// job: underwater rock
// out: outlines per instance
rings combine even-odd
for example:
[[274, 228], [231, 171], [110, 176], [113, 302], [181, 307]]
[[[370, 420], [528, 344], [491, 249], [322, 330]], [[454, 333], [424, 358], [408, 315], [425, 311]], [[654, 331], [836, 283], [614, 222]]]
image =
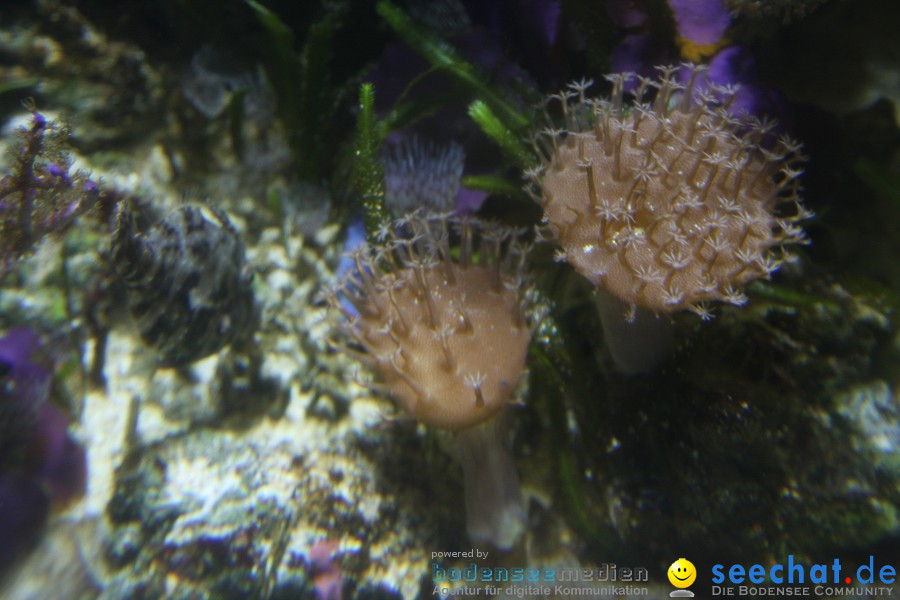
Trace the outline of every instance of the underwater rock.
[[856, 429], [853, 443], [859, 450], [872, 456], [873, 462], [895, 476], [900, 474], [900, 463], [897, 459], [900, 448], [900, 404], [890, 386], [881, 380], [855, 387], [838, 397], [838, 413]]
[[99, 597], [100, 585], [104, 572], [101, 560], [103, 541], [107, 531], [102, 520], [89, 518], [81, 520], [65, 518], [47, 524], [39, 543], [22, 562], [22, 568], [14, 570], [0, 585], [0, 597], [21, 600], [43, 600], [47, 598], [64, 598], [68, 600], [95, 600]]
[[127, 285], [129, 307], [138, 324], [142, 339], [159, 352], [161, 362], [167, 366], [185, 365], [216, 352], [229, 343], [246, 338], [253, 330], [257, 321], [252, 288], [252, 271], [246, 261], [243, 242], [225, 213], [212, 207], [188, 204], [175, 211], [145, 233], [136, 233], [132, 216], [125, 210], [121, 211], [113, 246], [113, 258], [116, 269]]
[[286, 221], [286, 227], [301, 234], [308, 239], [314, 240], [317, 233], [321, 231], [327, 226], [332, 206], [332, 202], [329, 192], [320, 186], [306, 182], [298, 181], [283, 182], [278, 181], [268, 187], [267, 197], [277, 197], [284, 213]]
[[[278, 392], [266, 391], [253, 382], [242, 388], [240, 366], [243, 352], [223, 352], [192, 365], [190, 380], [170, 370], [157, 371], [149, 379], [145, 369], [134, 368], [146, 351], [138, 338], [121, 329], [111, 330], [105, 369], [106, 389], [91, 391], [82, 425], [90, 439], [91, 457], [89, 511], [112, 521], [101, 566], [110, 571], [100, 582], [102, 599], [149, 598], [312, 598], [321, 580], [313, 551], [321, 540], [340, 540], [331, 566], [343, 573], [347, 598], [362, 598], [372, 590], [397, 590], [378, 598], [415, 598], [422, 574], [428, 572], [428, 540], [443, 539], [442, 531], [459, 529], [444, 509], [420, 513], [398, 508], [426, 502], [419, 480], [404, 480], [404, 473], [424, 471], [425, 457], [415, 431], [387, 431], [383, 426], [383, 406], [352, 381], [353, 359], [328, 348], [331, 328], [323, 301], [316, 301], [323, 281], [330, 281], [341, 250], [336, 225], [320, 230], [314, 246], [296, 232], [286, 239], [281, 227], [270, 226], [247, 243], [247, 259], [254, 269], [255, 300], [265, 324], [254, 341], [261, 351], [261, 378], [278, 380]], [[255, 396], [271, 398], [288, 393], [288, 407], [275, 416], [247, 415]], [[458, 500], [445, 490], [455, 490], [459, 479], [434, 471], [440, 499], [448, 505]], [[251, 205], [229, 205], [235, 222], [250, 220]], [[231, 396], [242, 402], [236, 419], [228, 406]], [[133, 423], [126, 416], [132, 406], [137, 412]], [[405, 442], [420, 451], [397, 448]]]
[[[360, 589], [386, 582], [402, 591], [402, 597], [414, 597], [421, 573], [428, 569], [427, 553], [415, 536], [434, 535], [434, 516], [418, 517], [398, 508], [398, 498], [378, 486], [376, 464], [356, 447], [355, 436], [317, 428], [313, 422], [265, 421], [244, 433], [204, 430], [143, 449], [117, 473], [116, 495], [110, 505], [116, 553], [102, 598], [113, 600], [136, 597], [137, 590], [145, 590], [145, 597], [187, 598], [210, 597], [219, 598], [312, 597], [324, 573], [346, 576], [349, 597], [360, 597]], [[332, 547], [326, 570], [322, 562], [323, 542]], [[326, 443], [335, 450], [315, 450]]]
[[[81, 149], [98, 149], [125, 140], [133, 139], [158, 124], [165, 97], [164, 77], [150, 62], [142, 49], [119, 33], [110, 37], [76, 7], [56, 0], [43, 0], [34, 3], [30, 18], [0, 33], [0, 43], [10, 64], [18, 65], [17, 74], [42, 106], [58, 107], [68, 114], [77, 115], [78, 127], [72, 141]], [[17, 16], [5, 19], [4, 26], [15, 23]]]

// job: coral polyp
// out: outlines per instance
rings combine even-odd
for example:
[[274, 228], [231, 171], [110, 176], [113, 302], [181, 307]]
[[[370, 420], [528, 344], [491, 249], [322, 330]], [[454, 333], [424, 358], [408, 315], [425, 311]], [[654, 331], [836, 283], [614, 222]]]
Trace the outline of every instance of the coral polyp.
[[587, 82], [571, 85], [571, 89], [555, 96], [565, 118], [565, 129], [546, 129], [543, 137], [547, 158], [543, 169], [531, 173], [549, 230], [561, 249], [558, 255], [592, 283], [628, 305], [666, 314], [687, 308], [708, 316], [707, 301], [746, 302], [741, 286], [754, 279], [768, 277], [788, 256], [773, 249], [806, 241], [796, 222], [808, 216], [798, 197], [801, 155], [799, 145], [788, 138], [771, 139], [772, 124], [751, 118], [734, 118], [728, 111], [734, 90], [718, 89], [711, 93], [697, 91], [693, 85], [701, 68], [692, 67], [680, 79], [677, 68], [664, 68], [660, 80], [639, 79], [633, 105], [625, 102], [624, 92], [631, 78], [627, 75], [609, 76], [614, 88], [609, 99], [586, 98]]
[[[390, 237], [385, 245], [356, 253], [357, 270], [343, 291], [359, 313], [348, 329], [353, 339], [364, 348], [373, 367], [392, 396], [409, 414], [429, 425], [459, 431], [491, 418], [507, 405], [524, 370], [526, 354], [531, 335], [525, 284], [520, 270], [525, 247], [506, 230], [471, 219], [413, 217], [403, 220], [412, 237]], [[448, 240], [451, 228], [458, 229], [462, 244], [458, 261], [452, 258]]]
[[[465, 217], [411, 215], [379, 233], [384, 243], [355, 252], [356, 270], [332, 296], [332, 305], [339, 307], [342, 296], [352, 304], [356, 314], [346, 308], [345, 330], [352, 344], [365, 350], [361, 357], [375, 372], [388, 394], [410, 415], [426, 425], [454, 431], [464, 472], [468, 532], [473, 542], [485, 542], [505, 550], [514, 546], [524, 530], [526, 513], [513, 458], [509, 452], [500, 418], [514, 397], [519, 382], [524, 376], [527, 353], [535, 321], [530, 292], [522, 269], [527, 248], [516, 232]], [[451, 248], [451, 236], [459, 239], [458, 251]]]

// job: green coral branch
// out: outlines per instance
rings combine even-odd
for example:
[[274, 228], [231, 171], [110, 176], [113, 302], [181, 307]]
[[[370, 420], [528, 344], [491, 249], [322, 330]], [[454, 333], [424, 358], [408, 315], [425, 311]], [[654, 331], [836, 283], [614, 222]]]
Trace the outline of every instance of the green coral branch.
[[506, 125], [492, 110], [486, 103], [480, 100], [475, 100], [469, 105], [468, 114], [494, 142], [498, 144], [505, 153], [521, 167], [527, 169], [535, 165], [536, 159], [533, 152], [522, 142], [521, 138], [512, 132]]
[[364, 222], [367, 238], [373, 242], [378, 230], [388, 219], [384, 204], [383, 166], [378, 158], [383, 138], [381, 129], [375, 115], [375, 91], [372, 83], [362, 83], [359, 92], [359, 111], [357, 119], [357, 130], [354, 154], [355, 154], [351, 178], [351, 188], [360, 196], [364, 212]]
[[[334, 101], [334, 91], [330, 76], [333, 53], [334, 36], [336, 31], [336, 17], [327, 16], [311, 26], [307, 34], [307, 39], [300, 56], [300, 64], [301, 68], [299, 82], [300, 103], [297, 107], [299, 123], [305, 128], [306, 138], [301, 143], [313, 143], [313, 148], [322, 149], [326, 143], [335, 109]], [[314, 176], [322, 175], [321, 165], [317, 165]], [[310, 153], [321, 161], [319, 152], [314, 151]]]
[[820, 307], [832, 314], [840, 314], [842, 308], [835, 300], [770, 282], [756, 281], [746, 287], [754, 300], [765, 301], [776, 304], [798, 308], [808, 308]]
[[261, 4], [253, 0], [245, 0], [246, 4], [253, 9], [260, 23], [268, 31], [266, 69], [270, 79], [278, 94], [280, 105], [296, 107], [299, 102], [299, 88], [296, 84], [296, 79], [299, 68], [299, 59], [293, 49], [294, 39], [293, 30], [282, 21], [277, 15]]
[[316, 181], [324, 176], [325, 160], [329, 131], [336, 111], [336, 92], [331, 81], [331, 68], [334, 41], [339, 15], [331, 10], [309, 28], [304, 46], [299, 55], [294, 49], [294, 31], [273, 12], [255, 0], [244, 0], [255, 12], [260, 24], [268, 31], [265, 68], [278, 99], [277, 111], [287, 131], [288, 141], [294, 156], [295, 167], [301, 179]]
[[37, 78], [24, 78], [22, 79], [17, 79], [6, 81], [0, 81], [0, 95], [12, 92], [17, 92], [31, 88], [37, 85], [41, 81]]
[[398, 101], [382, 118], [382, 126], [385, 131], [393, 131], [407, 127], [422, 119], [434, 114], [448, 103], [461, 99], [450, 94], [443, 94], [431, 96], [418, 96], [402, 102]]
[[488, 175], [473, 175], [471, 176], [464, 176], [461, 180], [462, 187], [472, 190], [477, 190], [486, 192], [492, 195], [503, 196], [520, 199], [527, 199], [528, 197], [522, 187], [515, 184], [506, 179], [500, 177]]
[[523, 131], [529, 127], [529, 120], [485, 83], [485, 78], [479, 75], [474, 66], [463, 59], [454, 48], [436, 36], [415, 25], [408, 15], [388, 1], [383, 0], [377, 4], [377, 12], [401, 37], [406, 43], [425, 58], [435, 67], [446, 71], [472, 91], [496, 112], [509, 129], [516, 131]]

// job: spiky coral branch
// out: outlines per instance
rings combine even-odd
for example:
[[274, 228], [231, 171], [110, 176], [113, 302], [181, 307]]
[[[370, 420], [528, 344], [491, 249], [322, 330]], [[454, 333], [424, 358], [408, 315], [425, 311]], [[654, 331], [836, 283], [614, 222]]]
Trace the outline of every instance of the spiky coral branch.
[[72, 171], [72, 161], [65, 149], [68, 132], [66, 127], [55, 121], [49, 121], [34, 109], [30, 125], [18, 129], [18, 141], [12, 149], [11, 171], [0, 179], [0, 277], [20, 259], [32, 252], [36, 243], [47, 235], [61, 233], [71, 225], [77, 217], [95, 204], [99, 194], [98, 187], [83, 170]]
[[382, 140], [375, 115], [375, 90], [371, 82], [360, 85], [355, 156], [351, 186], [361, 198], [364, 211], [364, 221], [367, 237], [371, 240], [375, 239], [376, 232], [389, 221], [384, 206], [384, 187], [383, 166], [379, 156]]

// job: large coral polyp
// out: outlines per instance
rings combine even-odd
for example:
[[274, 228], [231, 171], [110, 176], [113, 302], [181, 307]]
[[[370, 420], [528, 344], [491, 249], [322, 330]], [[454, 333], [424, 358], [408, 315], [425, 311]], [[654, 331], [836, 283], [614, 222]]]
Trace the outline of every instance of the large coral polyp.
[[[411, 416], [426, 425], [453, 431], [463, 468], [468, 533], [474, 543], [489, 543], [503, 550], [513, 547], [525, 530], [526, 512], [514, 461], [507, 445], [501, 418], [525, 372], [527, 353], [535, 321], [530, 289], [525, 280], [523, 265], [527, 247], [514, 231], [465, 217], [411, 215], [380, 231], [381, 242], [355, 252], [356, 270], [332, 296], [332, 304], [342, 308], [347, 318], [344, 328], [352, 344], [365, 350], [361, 357], [379, 378], [388, 394]], [[342, 306], [341, 298], [353, 306]]]
[[[526, 288], [521, 273], [524, 246], [506, 230], [467, 218], [413, 217], [402, 220], [411, 237], [397, 237], [385, 231], [385, 245], [356, 253], [357, 271], [344, 292], [359, 312], [348, 329], [353, 339], [365, 349], [368, 359], [393, 398], [411, 415], [424, 423], [455, 431], [465, 429], [493, 417], [507, 405], [522, 375], [531, 334], [527, 313]], [[458, 229], [461, 244], [458, 259], [453, 259], [448, 241], [452, 228]]]
[[570, 263], [593, 284], [631, 306], [666, 314], [688, 308], [708, 317], [707, 301], [716, 300], [742, 305], [746, 300], [739, 287], [752, 280], [772, 274], [786, 257], [772, 249], [806, 240], [796, 222], [808, 216], [797, 197], [800, 156], [799, 145], [787, 138], [771, 139], [772, 124], [751, 118], [736, 118], [728, 112], [733, 90], [696, 91], [693, 84], [701, 67], [687, 67], [681, 84], [676, 68], [663, 68], [660, 80], [638, 79], [633, 103], [625, 102], [625, 89], [634, 82], [629, 75], [609, 75], [613, 88], [609, 99], [591, 99], [584, 94], [589, 82], [573, 84], [570, 89], [552, 97], [561, 107], [566, 129], [546, 128], [540, 142], [547, 157], [542, 168], [529, 172], [544, 210], [544, 221], [561, 249], [557, 257]]

